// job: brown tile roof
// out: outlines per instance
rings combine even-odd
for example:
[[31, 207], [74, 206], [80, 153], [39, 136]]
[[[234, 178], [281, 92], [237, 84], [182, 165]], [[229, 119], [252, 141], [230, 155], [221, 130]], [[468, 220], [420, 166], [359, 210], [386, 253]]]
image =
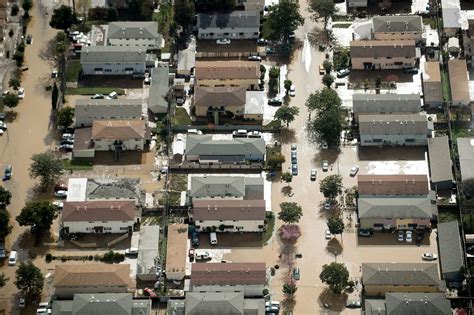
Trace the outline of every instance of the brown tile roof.
[[432, 102], [443, 102], [441, 79], [439, 62], [425, 62], [425, 72], [423, 75], [423, 91], [425, 102], [429, 103]]
[[213, 79], [217, 80], [222, 79], [259, 79], [260, 75], [260, 67], [258, 62], [244, 61], [233, 60], [229, 61], [197, 61], [195, 65], [195, 76], [199, 84], [199, 79]]
[[64, 202], [64, 206], [62, 212], [62, 221], [70, 222], [71, 221], [134, 221], [135, 215], [135, 202], [132, 200], [125, 200], [117, 201], [94, 201], [72, 202]]
[[210, 199], [206, 200], [193, 200], [193, 215], [195, 220], [264, 220], [266, 212], [265, 207], [265, 200], [219, 200]]
[[423, 81], [426, 82], [441, 82], [440, 67], [440, 65], [438, 61], [434, 62], [425, 62], [425, 69], [426, 75], [423, 76]]
[[246, 87], [206, 87], [198, 86], [195, 88], [194, 101], [194, 106], [201, 106], [207, 107], [211, 106], [213, 107], [230, 106], [244, 106], [246, 102]]
[[428, 195], [428, 179], [426, 175], [358, 175], [358, 189], [359, 195]]
[[177, 223], [168, 225], [167, 249], [166, 256], [166, 273], [175, 272], [185, 272], [187, 257], [188, 226], [187, 224], [175, 224]]
[[92, 138], [95, 139], [126, 140], [133, 139], [141, 139], [146, 138], [147, 132], [146, 124], [144, 120], [98, 120], [93, 122], [92, 131]]
[[451, 91], [452, 101], [456, 106], [458, 102], [469, 101], [470, 98], [468, 82], [468, 78], [466, 60], [454, 59], [448, 60], [448, 68], [449, 76]]
[[378, 57], [407, 57], [411, 58], [416, 57], [416, 48], [414, 40], [362, 40], [358, 41], [350, 41], [350, 50], [351, 58]]
[[125, 286], [129, 288], [134, 286], [131, 278], [130, 277], [130, 264], [89, 264], [67, 265], [62, 264], [56, 266], [54, 276], [54, 285], [56, 288], [61, 287], [78, 287], [101, 286]]
[[266, 282], [266, 267], [265, 263], [192, 263], [191, 281], [191, 285], [264, 285]]

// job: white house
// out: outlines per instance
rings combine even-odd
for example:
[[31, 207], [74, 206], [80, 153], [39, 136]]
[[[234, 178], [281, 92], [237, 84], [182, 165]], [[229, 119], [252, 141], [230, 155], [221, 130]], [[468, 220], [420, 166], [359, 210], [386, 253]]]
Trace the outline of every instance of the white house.
[[245, 297], [259, 297], [263, 295], [263, 290], [266, 283], [266, 263], [193, 263], [191, 269], [191, 292], [242, 292]]
[[195, 222], [196, 228], [200, 231], [205, 231], [216, 226], [220, 232], [262, 232], [265, 224], [265, 200], [256, 200], [214, 199], [193, 200], [192, 217]]
[[93, 122], [92, 131], [92, 138], [94, 145], [95, 151], [109, 151], [118, 149], [123, 151], [130, 150], [143, 150], [147, 140], [150, 136], [149, 131], [144, 120], [97, 120]]
[[135, 217], [135, 201], [124, 200], [122, 201], [102, 201], [64, 202], [64, 206], [62, 212], [62, 227], [66, 233], [126, 233], [132, 231]]
[[256, 39], [259, 37], [260, 17], [260, 12], [256, 11], [236, 11], [226, 14], [222, 13], [214, 14], [198, 14], [197, 18], [198, 36], [199, 39], [217, 39], [221, 38], [236, 39]]
[[118, 21], [109, 23], [108, 27], [107, 38], [108, 45], [113, 46], [121, 46], [140, 47], [144, 49], [151, 48], [159, 48], [162, 46], [163, 36], [158, 33], [158, 23], [149, 21], [139, 21], [135, 22], [131, 21]]
[[90, 127], [95, 120], [138, 120], [142, 119], [143, 107], [141, 99], [77, 99], [75, 103], [75, 111], [74, 109], [76, 127]]

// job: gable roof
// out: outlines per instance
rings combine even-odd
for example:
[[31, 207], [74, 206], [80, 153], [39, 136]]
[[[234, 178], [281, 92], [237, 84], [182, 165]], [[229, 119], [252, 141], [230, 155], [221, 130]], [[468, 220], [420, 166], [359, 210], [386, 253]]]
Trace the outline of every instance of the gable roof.
[[448, 62], [448, 67], [450, 86], [451, 90], [451, 94], [454, 105], [457, 105], [458, 102], [469, 102], [470, 98], [468, 82], [468, 78], [466, 60], [454, 59], [450, 59]]
[[119, 21], [115, 22], [110, 22], [108, 26], [108, 39], [155, 39], [161, 41], [162, 36], [158, 32], [158, 23], [150, 21]]
[[431, 182], [435, 183], [443, 181], [452, 181], [453, 179], [452, 168], [449, 145], [448, 142], [448, 136], [444, 136], [440, 137], [428, 138], [429, 167], [430, 169]]
[[385, 218], [389, 217], [394, 218], [420, 218], [431, 219], [437, 212], [436, 205], [431, 203], [431, 199], [428, 197], [412, 198], [378, 198], [364, 197], [358, 199], [358, 210], [360, 219], [377, 218]]
[[151, 58], [153, 59], [152, 55], [148, 55], [145, 50], [138, 47], [116, 46], [88, 46], [81, 49], [80, 63], [102, 63], [109, 62], [107, 63], [116, 62], [130, 63], [145, 62]]
[[169, 104], [167, 99], [170, 88], [169, 87], [169, 66], [161, 64], [159, 66], [151, 70], [151, 83], [149, 91], [148, 108], [150, 111], [156, 114], [163, 113], [167, 113]]
[[207, 87], [197, 86], [195, 89], [194, 101], [194, 105], [198, 107], [202, 106], [207, 107], [211, 106], [214, 107], [240, 106], [244, 106], [246, 101], [246, 87], [242, 86], [236, 87]]
[[464, 255], [462, 247], [459, 229], [458, 221], [452, 221], [450, 222], [444, 222], [438, 224], [438, 242], [440, 257], [441, 272], [445, 275], [445, 278], [451, 278], [445, 274], [452, 273], [457, 274], [464, 265], [463, 255]]
[[186, 292], [185, 309], [185, 314], [216, 314], [239, 315], [244, 314], [244, 296], [242, 292], [207, 292], [203, 293], [199, 292]]
[[257, 32], [260, 25], [260, 13], [257, 11], [234, 11], [228, 14], [223, 13], [209, 14], [198, 14], [197, 19], [197, 27], [201, 29], [212, 28], [230, 28], [234, 29], [251, 28], [257, 28]]
[[204, 80], [208, 79], [213, 80], [217, 80], [224, 79], [222, 80], [245, 79], [253, 79], [258, 80], [260, 77], [260, 67], [258, 62], [234, 60], [229, 60], [225, 61], [196, 61], [195, 66], [195, 77], [199, 85], [199, 80]]
[[403, 57], [412, 58], [416, 57], [416, 48], [414, 40], [361, 40], [357, 41], [350, 41], [350, 48], [351, 58], [392, 57]]
[[474, 138], [463, 138], [459, 137], [457, 140], [457, 144], [462, 180], [466, 180], [470, 178], [474, 178]]
[[421, 16], [413, 15], [402, 15], [398, 16], [377, 16], [372, 18], [373, 26], [374, 33], [383, 32], [391, 33], [420, 32], [423, 30], [422, 24], [422, 20]]
[[428, 195], [428, 180], [426, 175], [358, 175], [358, 191], [359, 195]]
[[142, 99], [77, 99], [75, 102], [75, 109], [74, 113], [76, 117], [107, 117], [128, 117], [131, 119], [139, 119], [142, 114]]
[[62, 222], [70, 222], [77, 221], [75, 222], [88, 221], [134, 221], [135, 215], [135, 201], [124, 200], [122, 201], [100, 201], [64, 202], [62, 213]]
[[209, 199], [201, 200], [203, 199], [193, 200], [193, 206], [192, 210], [193, 216], [195, 221], [204, 220], [236, 220], [243, 221], [264, 220], [266, 212], [265, 207], [265, 200], [229, 200]]
[[386, 293], [385, 297], [387, 314], [394, 315], [408, 315], [406, 314], [421, 315], [425, 314], [434, 315], [442, 315], [451, 314], [451, 304], [444, 293], [408, 293], [402, 292], [400, 293]]
[[418, 113], [421, 108], [421, 100], [419, 94], [355, 94], [351, 97], [353, 98], [353, 113], [380, 113], [399, 112]]
[[141, 139], [145, 138], [146, 134], [146, 122], [143, 120], [97, 120], [93, 122], [92, 131], [92, 137], [96, 140], [101, 139], [120, 140]]
[[217, 156], [234, 155], [261, 155], [265, 154], [265, 143], [263, 139], [259, 138], [236, 138], [232, 140], [213, 140], [211, 135], [198, 135], [192, 134], [187, 136], [186, 147], [186, 155], [213, 155]]
[[190, 197], [224, 197], [228, 196], [235, 197], [245, 197], [245, 177], [223, 176], [216, 176], [202, 177], [194, 176], [191, 178], [191, 182]]
[[440, 69], [440, 65], [437, 61], [435, 62], [425, 62], [424, 72], [422, 76], [423, 80], [423, 94], [425, 102], [429, 103], [430, 102], [442, 102], [443, 100]]
[[414, 285], [421, 285], [436, 286], [440, 283], [437, 265], [436, 263], [362, 263], [362, 280], [364, 285], [403, 285], [407, 286]]
[[101, 264], [85, 263], [87, 264], [68, 265], [61, 264], [55, 266], [54, 281], [54, 285], [56, 288], [61, 287], [79, 287], [102, 286], [122, 286], [130, 288], [133, 284], [132, 280], [130, 277], [130, 264]]
[[168, 225], [167, 243], [166, 258], [166, 273], [179, 272], [184, 272], [186, 268], [187, 260], [188, 224], [181, 224], [176, 223]]
[[386, 134], [403, 134], [407, 135], [418, 134], [426, 134], [428, 126], [426, 115], [416, 114], [406, 114], [402, 115], [389, 114], [385, 115], [359, 115], [359, 126], [360, 134], [371, 134], [375, 135]]
[[197, 264], [192, 264], [191, 285], [264, 285], [266, 282], [266, 267], [265, 263], [213, 263]]

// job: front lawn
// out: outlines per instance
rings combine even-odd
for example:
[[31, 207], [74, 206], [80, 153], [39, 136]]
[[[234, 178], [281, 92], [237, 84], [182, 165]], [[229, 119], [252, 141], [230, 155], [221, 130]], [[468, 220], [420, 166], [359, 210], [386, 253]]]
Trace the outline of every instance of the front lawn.
[[66, 90], [66, 94], [69, 95], [90, 95], [101, 94], [106, 95], [114, 91], [118, 93], [120, 95], [124, 95], [125, 91], [124, 90], [120, 88], [106, 87], [81, 87], [77, 88], [67, 88]]
[[81, 65], [79, 60], [69, 60], [67, 64], [66, 79], [67, 82], [76, 82], [78, 79], [81, 68]]
[[87, 170], [91, 170], [93, 169], [93, 165], [92, 161], [82, 160], [74, 160], [64, 159], [63, 162], [63, 166], [65, 170], [73, 170], [71, 171], [78, 170], [83, 170], [81, 171]]
[[183, 125], [191, 125], [192, 123], [192, 121], [188, 114], [184, 108], [176, 108], [174, 117], [173, 117], [172, 121], [173, 125], [178, 125], [176, 126]]
[[266, 219], [265, 230], [262, 237], [262, 244], [265, 245], [266, 245], [271, 238], [273, 234], [275, 223], [275, 214], [274, 216], [273, 212], [267, 212], [266, 215]]

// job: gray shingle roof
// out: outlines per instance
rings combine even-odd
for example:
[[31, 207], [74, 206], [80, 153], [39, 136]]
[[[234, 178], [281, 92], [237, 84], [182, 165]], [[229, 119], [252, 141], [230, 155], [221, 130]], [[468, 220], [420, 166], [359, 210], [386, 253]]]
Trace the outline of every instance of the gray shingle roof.
[[462, 180], [466, 180], [470, 178], [474, 178], [474, 138], [457, 138], [457, 145], [459, 156], [460, 165]]
[[437, 263], [362, 263], [362, 280], [364, 285], [421, 285], [436, 286], [440, 284]]
[[257, 32], [260, 25], [260, 13], [257, 11], [235, 11], [229, 14], [198, 14], [197, 21], [197, 26], [202, 29], [209, 28], [257, 28]]
[[149, 110], [155, 114], [162, 113], [167, 113], [168, 109], [168, 102], [167, 98], [169, 91], [169, 67], [166, 65], [160, 65], [152, 70], [151, 75], [151, 83], [149, 95], [148, 106]]
[[110, 46], [88, 46], [81, 50], [80, 63], [103, 63], [107, 62], [111, 63], [116, 62], [126, 62], [130, 63], [139, 62], [144, 62], [152, 58], [151, 55], [146, 54], [146, 50], [136, 47]]
[[200, 197], [232, 197], [243, 198], [245, 195], [245, 177], [219, 176], [201, 177], [193, 176], [191, 180], [191, 187], [190, 196], [199, 198]]
[[229, 140], [213, 140], [211, 135], [188, 135], [186, 143], [186, 155], [213, 155], [217, 156], [232, 155], [245, 155], [250, 154], [254, 155], [265, 154], [265, 143], [263, 139], [259, 138], [244, 138]]
[[374, 32], [386, 32], [391, 33], [398, 32], [396, 33], [409, 32], [422, 32], [422, 20], [421, 16], [413, 16], [378, 16], [372, 18]]
[[401, 112], [416, 113], [420, 111], [421, 107], [421, 100], [419, 94], [353, 94], [353, 113], [380, 113]]
[[197, 86], [195, 89], [194, 102], [194, 106], [201, 107], [219, 107], [223, 106], [225, 110], [225, 108], [229, 106], [244, 106], [246, 101], [246, 86], [232, 87], [205, 87]]
[[163, 37], [158, 33], [158, 23], [149, 21], [138, 22], [126, 21], [118, 21], [116, 22], [110, 22], [108, 28], [108, 38], [117, 39], [125, 39], [129, 38], [138, 39], [159, 39]]
[[376, 135], [385, 134], [404, 134], [408, 135], [419, 134], [426, 134], [428, 126], [426, 115], [415, 114], [395, 115], [359, 115], [359, 124], [360, 134], [372, 134]]
[[452, 181], [453, 178], [451, 166], [451, 159], [449, 146], [448, 141], [448, 136], [444, 136], [442, 137], [437, 137], [428, 139], [429, 164], [431, 177], [431, 181], [434, 183], [445, 181]]
[[226, 292], [210, 293], [189, 292], [186, 294], [185, 311], [185, 315], [199, 315], [203, 314], [216, 315], [220, 314], [239, 315], [244, 314], [244, 297], [242, 292]]
[[463, 251], [461, 247], [461, 242], [458, 221], [451, 221], [451, 222], [438, 223], [438, 243], [440, 255], [441, 272], [450, 279], [450, 276], [446, 274], [452, 273], [454, 274], [459, 273], [460, 268], [464, 266], [463, 255]]
[[451, 308], [450, 301], [446, 298], [444, 293], [408, 293], [402, 292], [400, 293], [386, 293], [386, 309], [388, 314], [393, 315], [423, 315], [427, 314], [432, 315], [447, 315], [452, 313]]
[[364, 301], [365, 309], [365, 314], [368, 315], [386, 315], [385, 300], [386, 299], [367, 299], [367, 297]]
[[431, 219], [437, 212], [436, 205], [432, 204], [430, 197], [424, 197], [420, 198], [358, 198], [358, 206], [359, 218], [363, 219], [372, 218], [385, 218], [389, 217], [396, 218], [422, 218]]

